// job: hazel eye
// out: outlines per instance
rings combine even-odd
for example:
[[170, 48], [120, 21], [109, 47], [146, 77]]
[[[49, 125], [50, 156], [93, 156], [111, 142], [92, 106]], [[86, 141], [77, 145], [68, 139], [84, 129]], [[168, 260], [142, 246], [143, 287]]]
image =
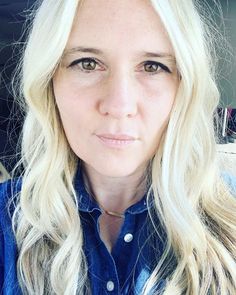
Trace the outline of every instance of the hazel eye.
[[171, 73], [171, 72], [168, 67], [161, 63], [152, 61], [147, 61], [144, 65], [144, 67], [145, 71], [150, 73], [152, 74], [159, 73], [161, 71], [165, 71], [169, 73]]
[[70, 67], [75, 67], [75, 66], [79, 67], [81, 71], [85, 71], [90, 72], [88, 71], [93, 71], [97, 68], [95, 67], [99, 64], [94, 59], [90, 58], [81, 58], [83, 59], [79, 59], [72, 62], [69, 66]]
[[81, 62], [82, 68], [85, 70], [90, 70], [88, 71], [92, 70], [95, 70], [97, 64], [95, 60], [90, 59], [86, 59], [82, 61]]

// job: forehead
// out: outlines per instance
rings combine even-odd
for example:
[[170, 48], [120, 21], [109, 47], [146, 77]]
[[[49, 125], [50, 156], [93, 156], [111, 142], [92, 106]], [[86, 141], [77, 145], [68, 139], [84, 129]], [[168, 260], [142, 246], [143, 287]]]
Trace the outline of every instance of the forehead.
[[164, 27], [157, 13], [152, 6], [149, 0], [95, 0], [83, 0], [80, 4], [74, 23], [70, 37], [67, 45], [67, 49], [79, 46], [98, 47], [106, 49], [107, 51], [116, 49], [120, 52], [130, 50], [135, 50], [139, 49], [144, 51], [159, 50], [157, 51], [173, 54], [172, 47]]

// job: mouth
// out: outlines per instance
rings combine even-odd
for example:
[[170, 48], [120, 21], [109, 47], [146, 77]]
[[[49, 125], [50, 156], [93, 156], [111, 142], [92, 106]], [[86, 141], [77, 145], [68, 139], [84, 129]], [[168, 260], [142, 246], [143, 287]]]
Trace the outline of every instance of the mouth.
[[137, 137], [132, 136], [125, 134], [96, 134], [97, 138], [104, 144], [109, 147], [114, 148], [121, 148], [129, 146], [133, 144], [137, 141]]

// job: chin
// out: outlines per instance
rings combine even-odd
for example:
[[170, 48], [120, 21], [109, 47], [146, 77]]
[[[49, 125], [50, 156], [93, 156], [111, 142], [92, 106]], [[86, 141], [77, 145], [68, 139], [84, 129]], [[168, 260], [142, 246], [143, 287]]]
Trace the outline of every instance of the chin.
[[[83, 162], [86, 170], [92, 173], [99, 174], [100, 176], [117, 178], [121, 178], [130, 176], [136, 173], [140, 174], [145, 172], [148, 162], [148, 160], [144, 158], [140, 159], [139, 155], [134, 156], [130, 155], [123, 157], [119, 157], [109, 156], [111, 157], [106, 156], [106, 158], [97, 156], [87, 157], [80, 154], [80, 158]], [[139, 161], [136, 160], [139, 158]]]

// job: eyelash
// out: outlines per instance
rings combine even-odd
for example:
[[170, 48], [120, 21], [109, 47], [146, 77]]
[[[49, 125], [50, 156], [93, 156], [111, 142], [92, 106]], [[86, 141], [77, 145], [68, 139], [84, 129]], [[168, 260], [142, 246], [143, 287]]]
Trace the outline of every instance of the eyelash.
[[[158, 68], [162, 68], [160, 69], [168, 73], [171, 73], [170, 69], [165, 65], [161, 63], [155, 61], [151, 61], [149, 60], [143, 63], [144, 66], [150, 65], [154, 65], [157, 66], [157, 70], [158, 71], [152, 72], [146, 72], [150, 74], [150, 75], [154, 75], [159, 73], [160, 70]], [[74, 68], [72, 67], [77, 67], [84, 62], [88, 62], [91, 63], [91, 62], [95, 63], [95, 66], [99, 64], [99, 63], [96, 59], [92, 58], [83, 58], [75, 60], [67, 67]], [[91, 70], [87, 70], [82, 68], [80, 68], [81, 71], [86, 73], [90, 73], [94, 71], [95, 71], [95, 69]]]

